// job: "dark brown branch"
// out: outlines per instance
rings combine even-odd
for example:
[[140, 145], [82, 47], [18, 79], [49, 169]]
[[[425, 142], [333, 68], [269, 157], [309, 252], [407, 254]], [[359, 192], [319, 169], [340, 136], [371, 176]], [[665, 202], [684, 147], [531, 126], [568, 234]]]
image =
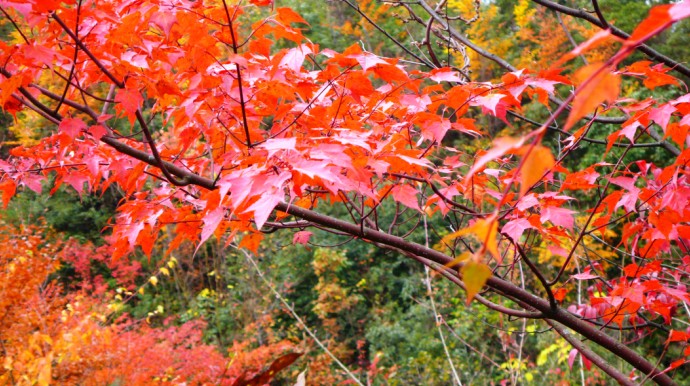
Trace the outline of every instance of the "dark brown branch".
[[605, 18], [599, 6], [598, 0], [591, 0], [594, 10], [603, 28], [607, 29], [611, 27]]
[[169, 173], [186, 181], [188, 181], [188, 185], [192, 184], [211, 190], [215, 189], [215, 187], [212, 180], [200, 176], [166, 161], [162, 161], [158, 162], [154, 156], [138, 149], [132, 147], [119, 141], [115, 138], [110, 136], [104, 136], [100, 140], [118, 151], [153, 166], [158, 167], [159, 165], [163, 165]]
[[139, 122], [147, 142], [154, 158], [157, 164], [154, 166], [158, 166], [168, 180], [170, 182], [174, 185], [179, 186], [185, 186], [190, 184], [190, 180], [186, 176], [179, 180], [175, 176], [169, 172], [165, 162], [163, 162], [157, 149], [151, 133], [147, 124], [138, 108], [135, 114], [138, 122]]
[[555, 310], [558, 306], [556, 300], [550, 285], [542, 273], [534, 263], [529, 259], [527, 255], [519, 244], [519, 243], [514, 240], [507, 235], [503, 234], [515, 247], [522, 260], [527, 264], [529, 268], [534, 274], [542, 285], [547, 294], [548, 299], [551, 306]]
[[431, 32], [433, 24], [434, 19], [430, 17], [426, 25], [425, 34], [425, 39], [422, 43], [427, 46], [427, 50], [432, 61], [438, 68], [443, 67], [439, 60], [434, 52], [431, 42]]
[[[558, 21], [561, 27], [572, 46], [574, 50], [575, 49], [579, 46], [573, 37], [570, 31], [565, 24], [562, 17], [560, 13], [556, 12], [555, 12]], [[589, 64], [584, 54], [579, 54], [580, 57], [587, 66]]]
[[[490, 288], [500, 292], [528, 305], [549, 318], [559, 322], [577, 332], [619, 357], [646, 374], [652, 374], [654, 381], [661, 385], [676, 385], [673, 380], [633, 350], [576, 316], [560, 308], [554, 310], [548, 301], [530, 293], [514, 284], [494, 276], [488, 279], [486, 285]], [[361, 229], [359, 224], [355, 224], [321, 214], [283, 202], [278, 204], [275, 209], [282, 211], [304, 220], [379, 244], [405, 251], [410, 254], [444, 266], [450, 264], [453, 260], [450, 256], [399, 237], [376, 230], [368, 228]], [[105, 136], [101, 140], [119, 151], [156, 167], [157, 163], [153, 156], [122, 143], [111, 137]], [[179, 177], [186, 177], [190, 183], [211, 190], [216, 189], [212, 179], [205, 178], [163, 161], [169, 171]]]
[[[83, 87], [76, 82], [77, 81], [71, 81], [70, 85], [89, 97], [102, 102], [114, 103], [114, 100], [101, 97], [93, 93], [88, 91]], [[66, 81], [69, 79], [66, 76], [62, 74], [58, 71], [53, 71], [54, 74]]]
[[[251, 141], [246, 111], [246, 102], [244, 97], [244, 93], [240, 65], [239, 63], [235, 63], [237, 75], [240, 101], [239, 101], [241, 110], [243, 123], [246, 139], [246, 145], [250, 150], [253, 146]], [[228, 22], [232, 41], [232, 49], [234, 54], [238, 55], [238, 47], [233, 25], [233, 17], [230, 15], [228, 7], [225, 0], [222, 1]]]
[[[49, 98], [62, 103], [86, 114], [92, 119], [97, 120], [99, 116], [91, 108], [85, 105], [82, 105], [71, 100], [67, 99], [44, 88], [34, 84], [29, 85], [42, 93], [45, 96]], [[57, 113], [57, 108], [52, 112]]]
[[[650, 131], [650, 136], [660, 142], [642, 143], [631, 144], [633, 148], [639, 148], [662, 147], [667, 150], [672, 154], [676, 156], [680, 154], [679, 150], [663, 139], [660, 135], [654, 136], [654, 132]], [[543, 124], [521, 115], [512, 111], [508, 110], [507, 113], [512, 116], [523, 121], [531, 124], [537, 127], [543, 126]], [[609, 146], [609, 142], [606, 140], [601, 140], [582, 136], [578, 140], [590, 143]], [[571, 136], [573, 134], [552, 125], [547, 128], [565, 135]], [[630, 146], [630, 144], [615, 142], [611, 146], [615, 147], [626, 148]], [[601, 119], [608, 119], [606, 118], [598, 118]]]
[[[484, 305], [488, 308], [501, 313], [518, 318], [537, 319], [541, 319], [546, 318], [544, 314], [540, 312], [515, 310], [492, 302], [480, 295], [475, 295], [475, 299], [480, 303]], [[440, 266], [426, 259], [418, 260], [419, 261], [433, 269], [458, 286], [465, 290], [464, 284], [456, 272], [452, 271], [446, 267]]]
[[16, 94], [12, 94], [13, 99], [14, 98], [33, 111], [37, 113], [42, 117], [47, 120], [56, 125], [59, 125], [60, 121], [54, 117], [50, 115], [43, 110], [38, 107], [33, 105], [30, 101], [24, 99], [20, 96]]
[[[75, 73], [77, 64], [79, 48], [75, 43], [74, 52], [72, 64], [69, 74], [62, 96], [58, 102], [57, 106], [55, 107], [54, 112], [57, 113], [62, 105], [65, 99]], [[74, 33], [75, 35], [75, 41], [78, 40], [78, 32], [80, 20], [81, 12], [82, 1], [79, 0], [77, 4], [76, 17]]]
[[[34, 97], [25, 87], [21, 86], [17, 89], [22, 95], [27, 100], [36, 108], [42, 111], [46, 115], [59, 122], [62, 120], [62, 116], [54, 111]], [[0, 73], [7, 78], [14, 76], [10, 72], [0, 66]]]

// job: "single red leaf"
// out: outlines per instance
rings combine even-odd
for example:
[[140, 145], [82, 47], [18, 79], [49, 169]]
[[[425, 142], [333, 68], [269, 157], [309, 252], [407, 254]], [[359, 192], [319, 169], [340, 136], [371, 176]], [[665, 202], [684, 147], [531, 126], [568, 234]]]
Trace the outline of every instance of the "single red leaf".
[[16, 193], [16, 183], [10, 179], [6, 179], [0, 183], [0, 191], [2, 194], [3, 209], [7, 209], [7, 207], [11, 199]]
[[527, 219], [523, 218], [519, 218], [510, 221], [505, 224], [500, 232], [510, 237], [514, 242], [519, 242], [521, 236], [525, 230], [529, 229], [534, 228], [531, 223]]
[[305, 245], [309, 242], [310, 238], [313, 234], [312, 232], [308, 231], [299, 231], [294, 234], [293, 239], [293, 245], [296, 244], [300, 244]]
[[273, 0], [250, 0], [250, 3], [257, 6], [268, 6], [273, 4]]
[[640, 268], [637, 264], [633, 263], [631, 263], [624, 267], [623, 271], [626, 276], [635, 278], [640, 276]]
[[104, 136], [107, 134], [107, 129], [101, 125], [93, 125], [88, 128], [88, 132], [93, 136], [96, 141], [98, 141]]
[[75, 118], [64, 118], [60, 123], [58, 128], [60, 132], [67, 134], [70, 138], [74, 139], [79, 135], [82, 130], [86, 130], [87, 126], [81, 119]]
[[280, 65], [281, 67], [285, 67], [295, 72], [299, 72], [300, 71], [305, 60], [306, 56], [313, 53], [310, 46], [306, 44], [301, 45], [301, 46], [289, 49], [285, 55], [281, 58]]
[[572, 370], [574, 363], [574, 362], [576, 358], [579, 353], [575, 348], [571, 349], [569, 353], [567, 362], [570, 370]]
[[142, 104], [144, 99], [141, 95], [138, 90], [125, 88], [118, 91], [117, 95], [115, 96], [115, 100], [119, 105], [127, 114], [131, 121], [133, 121], [136, 112]]
[[360, 64], [361, 68], [365, 71], [380, 64], [389, 64], [384, 59], [378, 56], [368, 52], [362, 52], [362, 53], [350, 55], [350, 57], [356, 60]]
[[568, 292], [569, 291], [565, 288], [561, 287], [553, 291], [554, 297], [557, 301], [562, 302], [565, 298]]
[[459, 82], [457, 83], [463, 82], [463, 78], [460, 77], [457, 71], [455, 71], [450, 68], [445, 67], [443, 68], [433, 69], [430, 73], [429, 79], [439, 83], [442, 82]]
[[572, 275], [573, 278], [577, 280], [589, 280], [598, 278], [600, 276], [589, 273], [584, 273]]
[[584, 366], [587, 371], [591, 370], [592, 366], [592, 362], [588, 358], [583, 355], [582, 357]]
[[299, 23], [309, 25], [309, 23], [305, 20], [295, 11], [288, 7], [278, 7], [276, 10], [277, 14], [275, 17], [276, 20], [283, 24], [288, 25], [295, 23]]
[[201, 234], [201, 238], [197, 249], [213, 234], [220, 224], [224, 217], [225, 213], [225, 209], [219, 206], [204, 215], [202, 219], [203, 224]]
[[688, 339], [688, 334], [682, 331], [674, 330], [672, 329], [669, 334], [669, 339], [668, 337], [667, 342], [672, 342], [687, 341]]
[[282, 201], [282, 194], [279, 192], [273, 191], [275, 192], [267, 192], [262, 195], [257, 201], [248, 208], [248, 211], [254, 211], [254, 218], [257, 230], [261, 229], [268, 218], [273, 211], [277, 204]]
[[85, 174], [81, 173], [71, 172], [73, 173], [68, 173], [63, 176], [63, 181], [66, 182], [71, 186], [78, 192], [79, 196], [82, 196], [83, 191], [85, 182], [88, 186], [89, 178]]
[[403, 185], [397, 185], [392, 188], [391, 193], [395, 201], [399, 202], [406, 206], [416, 210], [421, 211], [418, 201], [417, 197], [418, 191], [410, 185], [405, 184]]
[[14, 76], [10, 78], [0, 81], [0, 105], [2, 105], [4, 110], [6, 108], [5, 106], [9, 103], [16, 103], [12, 100], [16, 100], [12, 96], [13, 93], [17, 92], [18, 88], [23, 85], [23, 80], [21, 76]]
[[679, 359], [677, 360], [672, 362], [670, 366], [669, 365], [669, 369], [675, 369], [685, 364], [687, 360], [683, 359]]
[[[669, 26], [674, 20], [669, 13], [673, 5], [661, 5], [651, 8], [649, 16], [640, 23], [638, 25], [628, 39], [626, 44], [635, 45], [662, 31]], [[681, 16], [685, 13], [676, 8], [675, 12], [677, 16]]]
[[541, 214], [540, 219], [542, 223], [550, 221], [557, 226], [561, 226], [567, 229], [572, 229], [574, 224], [573, 214], [577, 212], [569, 209], [558, 207], [548, 206], [541, 209]]

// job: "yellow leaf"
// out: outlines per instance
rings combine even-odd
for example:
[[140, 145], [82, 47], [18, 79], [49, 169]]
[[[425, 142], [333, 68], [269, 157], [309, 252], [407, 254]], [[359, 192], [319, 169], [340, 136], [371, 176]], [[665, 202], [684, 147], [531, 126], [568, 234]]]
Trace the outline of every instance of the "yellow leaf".
[[38, 376], [37, 383], [40, 386], [50, 386], [52, 379], [51, 373], [52, 367], [52, 353], [46, 358], [40, 358], [39, 363], [40, 368]]
[[461, 269], [463, 280], [467, 294], [467, 304], [469, 305], [474, 297], [482, 288], [488, 279], [488, 278], [492, 276], [492, 271], [486, 264], [473, 261], [468, 261]]
[[152, 285], [156, 286], [158, 282], [158, 278], [156, 276], [152, 276], [149, 279], [149, 281]]
[[498, 251], [497, 244], [497, 240], [498, 222], [495, 215], [489, 217], [484, 219], [480, 219], [476, 221], [470, 226], [446, 236], [442, 239], [445, 244], [457, 238], [469, 234], [473, 234], [484, 245], [484, 249], [488, 251], [497, 261], [501, 262], [501, 257]]
[[549, 148], [540, 145], [536, 145], [528, 154], [524, 161], [521, 172], [521, 178], [520, 197], [522, 197], [527, 191], [530, 188], [542, 178], [546, 172], [554, 166], [556, 162]]
[[471, 256], [472, 256], [470, 252], [466, 251], [465, 251], [458, 256], [450, 262], [445, 265], [445, 266], [450, 267], [454, 267], [458, 265], [464, 261], [469, 260]]
[[167, 268], [163, 267], [161, 267], [160, 270], [161, 273], [166, 276], [170, 276], [170, 272]]

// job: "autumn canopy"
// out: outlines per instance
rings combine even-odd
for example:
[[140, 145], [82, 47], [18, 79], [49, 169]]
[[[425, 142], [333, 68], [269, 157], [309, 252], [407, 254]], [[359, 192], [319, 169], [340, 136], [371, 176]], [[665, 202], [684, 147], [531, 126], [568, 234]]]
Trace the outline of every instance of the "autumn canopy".
[[[151, 256], [163, 235], [168, 238], [161, 254], [168, 256], [183, 248], [192, 257], [210, 240], [220, 240], [222, 247], [257, 255], [272, 231], [287, 232], [293, 243], [309, 249], [318, 231], [331, 232], [344, 242], [364, 242], [412, 259], [463, 290], [461, 308], [474, 302], [512, 318], [534, 319], [566, 340], [577, 354], [623, 385], [648, 381], [672, 386], [674, 371], [688, 360], [690, 241], [690, 138], [690, 95], [684, 82], [690, 70], [645, 45], [690, 14], [690, 1], [658, 6], [629, 34], [622, 33], [594, 12], [584, 13], [596, 30], [543, 68], [518, 68], [497, 57], [503, 75], [490, 81], [474, 79], [469, 66], [449, 66], [439, 52], [474, 50], [474, 56], [492, 59], [443, 17], [445, 1], [397, 2], [396, 13], [407, 7], [412, 24], [420, 22], [427, 39], [394, 59], [373, 54], [356, 42], [339, 53], [305, 37], [309, 24], [294, 10], [271, 0], [225, 1], [149, 0], [102, 1], [0, 0], [3, 17], [15, 32], [0, 42], [0, 106], [15, 117], [30, 115], [47, 128], [38, 142], [14, 147], [0, 163], [0, 196], [6, 209], [18, 192], [54, 193], [63, 187], [82, 198], [118, 188], [122, 196], [108, 230], [108, 264], [120, 264], [136, 252]], [[658, 335], [664, 344], [650, 359], [625, 343]], [[534, 2], [575, 18], [579, 10], [547, 1]], [[650, 160], [644, 149], [658, 149], [661, 161]], [[434, 36], [446, 46], [440, 50], [429, 43]], [[581, 158], [584, 151], [595, 147], [596, 157]]]

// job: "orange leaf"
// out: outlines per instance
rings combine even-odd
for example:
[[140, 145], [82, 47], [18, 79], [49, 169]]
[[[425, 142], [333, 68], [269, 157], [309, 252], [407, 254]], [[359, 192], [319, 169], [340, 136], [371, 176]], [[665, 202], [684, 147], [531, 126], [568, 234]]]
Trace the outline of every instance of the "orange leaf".
[[581, 44], [559, 59], [552, 67], [557, 68], [573, 58], [583, 54], [603, 44], [611, 44], [616, 41], [621, 41], [621, 39], [611, 34], [610, 30], [601, 30], [595, 34], [589, 39]]
[[540, 145], [536, 145], [529, 153], [524, 160], [523, 166], [521, 172], [521, 180], [520, 195], [521, 197], [536, 183], [543, 177], [545, 173], [551, 169], [556, 163], [550, 149]]
[[52, 353], [46, 358], [42, 358], [37, 361], [37, 365], [39, 366], [39, 372], [37, 382], [38, 386], [48, 386], [51, 384], [52, 378], [51, 374], [52, 370]]
[[562, 302], [567, 294], [568, 290], [565, 288], [559, 288], [554, 291], [553, 290], [554, 297], [557, 301]]
[[679, 359], [675, 361], [670, 364], [669, 369], [674, 369], [679, 367], [686, 363], [684, 359]]
[[288, 26], [292, 23], [300, 23], [308, 25], [310, 24], [305, 20], [295, 11], [288, 7], [278, 7], [276, 11], [277, 11], [276, 20], [283, 24]]
[[7, 102], [11, 100], [10, 98], [12, 93], [16, 92], [18, 88], [22, 86], [22, 78], [19, 76], [14, 76], [5, 80], [1, 83], [0, 94], [0, 105], [4, 105]]
[[665, 137], [670, 136], [672, 139], [681, 149], [685, 147], [686, 140], [690, 126], [684, 125], [679, 124], [674, 122], [669, 124], [668, 128], [667, 128]]
[[0, 183], [0, 191], [2, 194], [3, 209], [6, 209], [8, 205], [11, 198], [15, 195], [16, 191], [16, 183], [12, 180], [8, 179]]
[[638, 25], [628, 39], [627, 43], [632, 45], [640, 43], [646, 40], [650, 37], [660, 32], [672, 24], [673, 21], [669, 12], [671, 5], [662, 5], [654, 7], [650, 10], [649, 16]]
[[601, 103], [606, 102], [611, 103], [615, 102], [619, 95], [621, 80], [619, 75], [612, 73], [613, 69], [607, 65], [595, 64], [591, 64], [581, 68], [575, 73], [574, 80], [581, 85], [576, 91], [576, 95], [573, 101], [571, 112], [565, 125], [565, 131], [570, 128], [581, 118], [594, 111]]
[[240, 248], [245, 248], [251, 251], [255, 254], [258, 254], [258, 249], [260, 244], [263, 239], [263, 233], [250, 233], [244, 237], [241, 241], [239, 245]]
[[478, 292], [479, 292], [486, 282], [492, 275], [492, 271], [486, 264], [472, 261], [468, 261], [461, 269], [461, 271], [467, 294], [467, 298], [466, 302], [468, 306]]
[[671, 329], [667, 342], [686, 341], [688, 340], [688, 334], [682, 331], [672, 330]]
[[465, 181], [470, 181], [472, 176], [483, 168], [489, 162], [493, 161], [518, 148], [524, 143], [524, 138], [498, 137], [493, 142], [493, 147], [485, 152], [479, 157], [465, 177]]

